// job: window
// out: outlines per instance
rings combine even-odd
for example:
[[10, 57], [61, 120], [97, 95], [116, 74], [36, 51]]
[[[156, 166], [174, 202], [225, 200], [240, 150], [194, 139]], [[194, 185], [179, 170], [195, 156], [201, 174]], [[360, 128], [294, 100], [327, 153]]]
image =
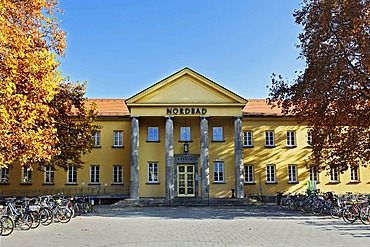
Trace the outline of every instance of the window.
[[337, 183], [339, 182], [339, 178], [338, 169], [336, 168], [331, 168], [330, 171], [330, 182]]
[[311, 132], [307, 132], [307, 144], [308, 146], [312, 146], [312, 133]]
[[23, 166], [22, 169], [22, 183], [26, 184], [30, 184], [32, 180], [31, 181], [32, 175], [32, 168], [25, 166]]
[[276, 178], [275, 165], [267, 165], [266, 170], [266, 183], [276, 183]]
[[213, 127], [213, 141], [223, 141], [223, 128], [221, 127]]
[[51, 166], [46, 166], [44, 169], [44, 183], [53, 184], [54, 182], [54, 168]]
[[123, 182], [122, 173], [123, 175], [123, 167], [119, 165], [114, 165], [113, 168], [113, 183], [118, 184], [122, 184]]
[[181, 127], [180, 130], [180, 141], [189, 141], [191, 140], [190, 135], [190, 127]]
[[357, 166], [353, 166], [352, 168], [351, 166], [351, 173], [350, 178], [351, 182], [359, 182], [359, 174], [358, 170], [359, 170]]
[[214, 165], [214, 181], [215, 183], [220, 182], [224, 182], [224, 163], [222, 162], [215, 162]]
[[101, 133], [102, 132], [98, 131], [92, 136], [93, 142], [94, 140], [94, 146], [96, 147], [100, 147], [101, 145], [101, 141], [100, 143], [101, 137]]
[[243, 146], [246, 147], [253, 147], [253, 132], [251, 131], [245, 131], [243, 135]]
[[296, 139], [295, 134], [297, 134], [293, 131], [287, 131], [287, 144], [286, 142], [287, 147], [295, 147], [296, 145]]
[[123, 147], [123, 131], [114, 131], [114, 142], [113, 146], [116, 147]]
[[159, 141], [159, 132], [158, 127], [148, 127], [148, 141]]
[[245, 183], [254, 183], [254, 169], [253, 165], [245, 165]]
[[149, 164], [148, 162], [148, 183], [158, 183], [158, 163], [154, 162], [150, 162]]
[[5, 167], [4, 167], [0, 169], [0, 183], [9, 183], [9, 168]]
[[265, 146], [268, 147], [274, 147], [275, 143], [274, 145], [274, 132], [272, 131], [266, 131], [265, 134]]
[[316, 168], [311, 168], [310, 171], [310, 181], [314, 181], [318, 182], [319, 180], [318, 172]]
[[94, 165], [90, 166], [90, 183], [98, 183], [100, 182], [99, 175], [99, 166], [97, 165]]
[[77, 174], [76, 167], [71, 165], [69, 167], [68, 165], [67, 176], [67, 183], [70, 184], [76, 184], [77, 182]]
[[288, 165], [288, 183], [296, 183], [298, 182], [297, 175], [297, 166], [295, 165]]

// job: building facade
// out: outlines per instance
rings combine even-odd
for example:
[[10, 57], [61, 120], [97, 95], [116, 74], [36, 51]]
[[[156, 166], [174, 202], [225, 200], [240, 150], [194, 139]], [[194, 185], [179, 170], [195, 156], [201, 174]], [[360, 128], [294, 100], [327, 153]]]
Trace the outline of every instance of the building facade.
[[16, 191], [39, 191], [43, 190], [58, 191], [82, 191], [123, 190], [133, 199], [149, 197], [154, 197], [171, 199], [177, 197], [221, 198], [234, 196], [240, 199], [247, 195], [261, 195], [272, 196], [280, 192], [290, 193], [305, 192], [308, 181], [313, 181], [317, 189], [343, 194], [347, 192], [364, 193], [368, 191], [370, 186], [370, 171], [364, 167], [355, 168], [341, 174], [334, 170], [318, 173], [307, 169], [306, 164], [311, 151], [310, 145], [311, 137], [304, 123], [297, 123], [294, 118], [281, 115], [280, 110], [269, 106], [264, 99], [255, 99], [247, 100], [192, 70], [185, 68], [127, 99], [88, 99], [97, 104], [99, 115], [96, 123], [103, 127], [94, 135], [95, 147], [90, 154], [83, 158], [88, 163], [83, 169], [75, 169], [73, 165], [66, 170], [57, 170], [51, 166], [40, 170], [32, 170], [16, 166], [10, 170], [6, 168], [1, 169], [0, 189], [4, 194]]

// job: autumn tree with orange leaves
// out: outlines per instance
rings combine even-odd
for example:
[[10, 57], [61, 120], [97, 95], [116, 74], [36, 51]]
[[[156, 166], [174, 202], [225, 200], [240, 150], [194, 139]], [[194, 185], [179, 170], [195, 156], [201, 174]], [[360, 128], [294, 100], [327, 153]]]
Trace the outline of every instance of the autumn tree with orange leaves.
[[[61, 154], [61, 141], [65, 141], [61, 136], [59, 127], [65, 119], [58, 116], [65, 110], [61, 107], [67, 104], [81, 104], [68, 98], [72, 94], [63, 94], [65, 83], [57, 69], [59, 64], [57, 57], [64, 56], [64, 51], [66, 47], [66, 33], [59, 28], [59, 23], [54, 16], [62, 10], [58, 8], [58, 1], [54, 0], [0, 0], [0, 7], [0, 145], [0, 166], [11, 166], [17, 163], [21, 165], [45, 164]], [[83, 110], [78, 112], [78, 118], [84, 121], [91, 112]], [[88, 132], [91, 137], [92, 127], [78, 130], [86, 136]], [[54, 103], [64, 101], [63, 105]], [[79, 97], [80, 102], [84, 97]]]
[[304, 0], [300, 9], [293, 13], [297, 24], [302, 25], [303, 29], [299, 36], [300, 43], [298, 46], [301, 50], [301, 56], [306, 62], [305, 70], [301, 73], [292, 82], [287, 82], [280, 76], [273, 75], [270, 90], [269, 101], [272, 105], [281, 107], [284, 114], [293, 114], [300, 121], [306, 121], [312, 137], [312, 152], [308, 166], [319, 171], [331, 168], [337, 168], [341, 172], [351, 168], [369, 164], [370, 158], [370, 0]]

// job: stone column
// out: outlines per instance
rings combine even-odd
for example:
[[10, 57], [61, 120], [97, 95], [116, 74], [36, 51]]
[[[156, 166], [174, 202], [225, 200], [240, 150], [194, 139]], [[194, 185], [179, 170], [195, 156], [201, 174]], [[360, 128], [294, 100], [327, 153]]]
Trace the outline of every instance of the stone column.
[[208, 198], [209, 194], [209, 153], [208, 132], [208, 117], [201, 117], [200, 128], [200, 153], [201, 175], [201, 197], [204, 199]]
[[243, 198], [244, 196], [244, 183], [243, 162], [243, 156], [242, 135], [242, 117], [238, 116], [239, 117], [234, 117], [234, 154], [235, 176], [235, 194], [236, 198]]
[[138, 117], [132, 117], [131, 120], [131, 144], [130, 173], [130, 198], [133, 199], [139, 199], [139, 122]]
[[175, 172], [174, 151], [174, 144], [173, 123], [173, 117], [167, 117], [165, 129], [165, 157], [165, 161], [166, 185], [165, 187], [166, 191], [165, 190], [166, 199], [169, 200], [173, 199], [175, 194]]

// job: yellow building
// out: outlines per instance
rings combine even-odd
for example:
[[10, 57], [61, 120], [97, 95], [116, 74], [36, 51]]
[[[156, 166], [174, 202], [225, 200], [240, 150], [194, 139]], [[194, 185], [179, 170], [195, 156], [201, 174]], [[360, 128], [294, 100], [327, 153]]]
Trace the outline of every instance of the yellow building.
[[295, 121], [293, 117], [283, 117], [278, 109], [271, 109], [263, 98], [247, 100], [192, 70], [185, 68], [127, 99], [89, 99], [97, 104], [99, 113], [97, 123], [103, 127], [94, 137], [96, 146], [88, 156], [84, 157], [87, 164], [84, 168], [76, 170], [72, 165], [68, 170], [54, 170], [51, 166], [42, 170], [28, 170], [17, 166], [11, 170], [5, 168], [1, 169], [1, 178], [0, 189], [3, 195], [14, 195], [63, 192], [73, 194], [116, 194], [128, 196], [133, 199], [151, 197], [171, 199], [179, 197], [212, 198], [221, 198], [234, 196], [241, 199], [248, 194], [274, 196], [279, 192], [293, 193], [306, 191], [308, 180], [316, 181], [316, 188], [322, 191], [334, 191], [340, 195], [348, 191], [363, 193], [369, 191], [370, 171], [362, 167], [339, 175], [335, 170], [318, 174], [307, 170], [305, 165], [310, 152], [310, 136], [305, 125]]

